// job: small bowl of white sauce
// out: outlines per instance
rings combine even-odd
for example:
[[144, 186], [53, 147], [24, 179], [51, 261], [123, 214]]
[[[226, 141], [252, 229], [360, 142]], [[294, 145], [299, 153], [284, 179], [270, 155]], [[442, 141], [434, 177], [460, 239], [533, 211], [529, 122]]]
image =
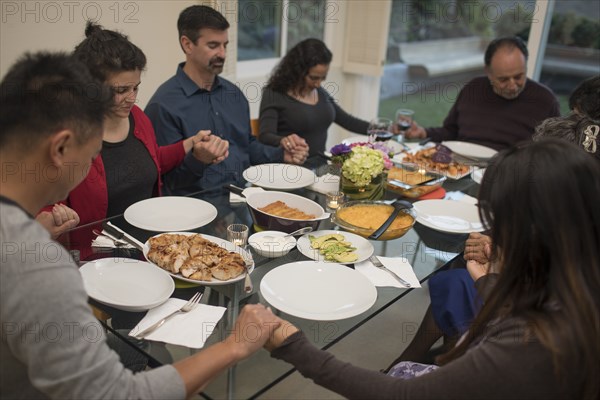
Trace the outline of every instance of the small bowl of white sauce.
[[248, 242], [253, 249], [261, 256], [269, 258], [275, 258], [284, 256], [296, 246], [296, 239], [291, 236], [284, 237], [286, 233], [278, 231], [264, 231], [253, 234], [249, 237]]

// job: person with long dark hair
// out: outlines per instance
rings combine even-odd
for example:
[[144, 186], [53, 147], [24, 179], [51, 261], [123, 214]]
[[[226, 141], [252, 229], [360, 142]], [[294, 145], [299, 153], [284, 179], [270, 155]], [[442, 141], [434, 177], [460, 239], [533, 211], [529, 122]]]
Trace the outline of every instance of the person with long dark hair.
[[480, 217], [492, 234], [490, 261], [483, 263], [472, 260], [467, 263], [467, 267], [485, 301], [480, 312], [456, 347], [439, 359], [442, 365], [410, 379], [399, 379], [404, 363], [392, 368], [390, 376], [356, 367], [338, 360], [334, 356], [311, 345], [304, 335], [289, 323], [283, 322], [267, 346], [273, 357], [292, 363], [300, 373], [327, 388], [349, 398], [482, 398], [597, 399], [600, 394], [600, 384], [596, 378], [600, 373], [600, 237], [600, 163], [577, 146], [560, 139], [551, 138], [516, 146], [501, 152], [493, 159], [483, 178], [478, 201]]
[[324, 153], [328, 129], [333, 122], [354, 133], [367, 134], [368, 122], [356, 118], [345, 112], [321, 85], [327, 76], [332, 58], [332, 53], [321, 40], [311, 38], [302, 41], [289, 50], [274, 70], [263, 92], [260, 110], [260, 130], [259, 139], [262, 143], [285, 148], [293, 148], [307, 144], [309, 148], [309, 156]]
[[[128, 206], [138, 201], [161, 195], [163, 183], [161, 176], [181, 164], [196, 172], [187, 174], [171, 184], [184, 187], [191, 184], [202, 175], [206, 166], [221, 162], [227, 155], [229, 143], [207, 131], [200, 131], [194, 136], [167, 146], [158, 146], [152, 124], [142, 110], [135, 105], [143, 71], [146, 65], [146, 58], [143, 52], [124, 35], [118, 32], [105, 29], [94, 23], [88, 22], [85, 30], [86, 38], [75, 47], [74, 56], [84, 63], [94, 77], [112, 87], [114, 106], [104, 120], [103, 143], [102, 150], [93, 162], [89, 174], [84, 181], [71, 192], [66, 200], [66, 205], [75, 211], [83, 224], [96, 221], [123, 213]], [[52, 230], [57, 218], [42, 214], [37, 218]]]

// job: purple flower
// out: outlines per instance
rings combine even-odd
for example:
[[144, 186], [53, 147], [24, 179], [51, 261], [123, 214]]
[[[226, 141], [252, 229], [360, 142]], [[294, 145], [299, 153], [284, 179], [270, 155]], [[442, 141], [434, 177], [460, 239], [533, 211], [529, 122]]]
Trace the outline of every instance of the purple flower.
[[333, 146], [330, 151], [333, 157], [334, 156], [338, 156], [347, 154], [351, 152], [351, 148], [350, 146], [343, 143]]
[[371, 147], [376, 150], [380, 150], [383, 153], [388, 155], [393, 154], [393, 149], [386, 145], [385, 143], [381, 142], [376, 142], [372, 144]]

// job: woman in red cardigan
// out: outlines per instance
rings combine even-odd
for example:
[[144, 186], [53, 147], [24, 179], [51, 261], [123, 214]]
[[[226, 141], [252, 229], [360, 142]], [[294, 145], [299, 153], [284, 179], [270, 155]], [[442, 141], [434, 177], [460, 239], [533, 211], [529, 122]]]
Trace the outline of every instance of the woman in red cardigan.
[[93, 75], [113, 88], [115, 104], [111, 113], [104, 121], [103, 149], [93, 161], [86, 179], [71, 191], [64, 203], [45, 208], [38, 217], [38, 221], [48, 228], [54, 237], [77, 225], [92, 222], [123, 213], [128, 206], [138, 201], [161, 195], [161, 175], [184, 163], [191, 172], [176, 182], [177, 187], [187, 186], [201, 177], [206, 165], [220, 162], [228, 156], [228, 142], [216, 136], [210, 135], [210, 131], [201, 131], [195, 136], [171, 145], [159, 147], [150, 121], [140, 108], [135, 105], [142, 72], [146, 64], [146, 58], [143, 52], [120, 33], [104, 29], [98, 25], [88, 22], [85, 32], [86, 38], [75, 48], [74, 56], [85, 63]]

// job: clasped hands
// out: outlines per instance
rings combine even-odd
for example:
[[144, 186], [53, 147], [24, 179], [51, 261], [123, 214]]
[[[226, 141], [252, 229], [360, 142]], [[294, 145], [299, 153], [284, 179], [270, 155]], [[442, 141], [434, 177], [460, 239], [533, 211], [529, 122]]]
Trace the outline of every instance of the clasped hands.
[[284, 162], [293, 164], [302, 165], [305, 161], [308, 156], [309, 147], [305, 140], [296, 134], [293, 133], [281, 139], [280, 145], [284, 150]]
[[244, 306], [238, 317], [233, 330], [225, 341], [236, 348], [241, 359], [249, 356], [263, 347], [270, 352], [281, 345], [287, 337], [298, 331], [296, 327], [289, 322], [278, 317], [267, 307], [261, 304], [253, 304]]
[[470, 275], [475, 281], [481, 277], [489, 273], [498, 273], [498, 263], [492, 259], [492, 241], [489, 236], [478, 233], [471, 233], [465, 243], [464, 258], [467, 262], [467, 269]]
[[192, 143], [191, 149], [192, 153], [196, 159], [205, 164], [218, 164], [227, 158], [229, 154], [229, 142], [215, 135], [212, 135], [210, 130], [200, 130], [195, 136], [191, 137]]

